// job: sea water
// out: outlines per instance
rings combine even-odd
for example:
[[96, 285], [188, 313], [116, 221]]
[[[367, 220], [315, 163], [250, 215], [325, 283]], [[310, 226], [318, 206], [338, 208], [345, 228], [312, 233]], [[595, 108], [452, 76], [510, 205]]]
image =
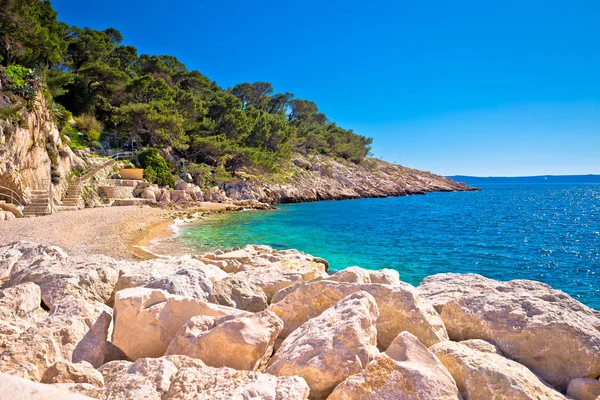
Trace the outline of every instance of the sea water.
[[422, 196], [320, 202], [279, 206], [277, 211], [252, 211], [207, 218], [183, 227], [177, 241], [186, 248], [202, 251], [252, 244], [266, 244], [279, 249], [294, 248], [328, 260], [333, 271], [356, 265], [369, 269], [392, 268], [398, 271], [402, 280], [417, 285], [426, 276], [444, 272], [477, 273], [497, 280], [528, 279], [539, 280], [566, 292], [581, 302], [600, 310], [600, 184], [526, 184], [521, 185], [484, 185], [481, 192], [449, 193], [435, 193]]

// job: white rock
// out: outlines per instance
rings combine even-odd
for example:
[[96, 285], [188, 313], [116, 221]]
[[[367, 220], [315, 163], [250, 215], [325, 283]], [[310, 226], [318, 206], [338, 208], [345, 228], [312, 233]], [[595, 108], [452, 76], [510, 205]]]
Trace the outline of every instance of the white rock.
[[5, 350], [0, 354], [0, 371], [28, 378], [32, 380], [40, 380], [45, 370], [60, 360], [74, 362], [86, 361], [96, 367], [103, 363], [106, 343], [111, 317], [109, 308], [99, 303], [87, 303], [70, 296], [53, 306], [47, 319], [24, 332], [17, 340], [9, 344]]
[[440, 274], [425, 279], [419, 287], [419, 292], [442, 310], [441, 315], [451, 340], [483, 339], [495, 345], [509, 358], [523, 364], [544, 380], [561, 391], [565, 391], [570, 381], [575, 378], [600, 376], [600, 313], [585, 306], [562, 292], [555, 290], [540, 282], [524, 281], [499, 282], [475, 275]]
[[132, 288], [119, 291], [115, 296], [114, 312], [115, 316], [112, 343], [119, 348], [132, 360], [144, 357], [159, 357], [163, 355], [177, 332], [191, 317], [201, 315], [218, 317], [230, 315], [246, 315], [247, 312], [213, 304], [191, 298], [171, 295], [164, 291], [156, 289], [138, 288]]
[[430, 349], [446, 367], [454, 378], [464, 399], [479, 400], [497, 399], [532, 400], [542, 399], [567, 400], [564, 396], [547, 385], [528, 369], [516, 362], [507, 359], [497, 354], [479, 351], [459, 343], [447, 341], [433, 345]]
[[371, 400], [388, 399], [423, 400], [438, 399], [455, 400], [460, 399], [459, 391], [454, 380], [448, 371], [437, 358], [413, 335], [407, 332], [401, 332], [386, 351], [374, 359], [366, 368], [355, 375], [349, 377], [336, 388], [327, 400]]
[[280, 335], [284, 339], [306, 321], [317, 316], [343, 298], [358, 291], [362, 290], [371, 294], [377, 302], [380, 316], [377, 322], [378, 342], [379, 349], [386, 349], [400, 332], [405, 331], [412, 333], [427, 346], [431, 345], [448, 338], [443, 324], [438, 314], [428, 303], [422, 301], [415, 293], [415, 288], [407, 284], [396, 286], [377, 284], [352, 284], [321, 280], [300, 285], [292, 292], [286, 295], [281, 301], [270, 305], [268, 309], [276, 313], [284, 322], [284, 329]]
[[183, 355], [202, 360], [206, 365], [214, 367], [228, 367], [240, 370], [258, 371], [263, 369], [273, 352], [273, 346], [276, 338], [283, 328], [283, 323], [274, 313], [267, 311], [246, 316], [216, 318], [203, 316], [193, 317], [179, 330], [166, 352], [167, 355]]
[[287, 337], [269, 363], [266, 372], [278, 376], [299, 376], [305, 379], [311, 390], [310, 399], [325, 399], [339, 383], [362, 369], [377, 355], [375, 322], [379, 315], [374, 297], [365, 292], [359, 292], [345, 298], [319, 316], [309, 320]]

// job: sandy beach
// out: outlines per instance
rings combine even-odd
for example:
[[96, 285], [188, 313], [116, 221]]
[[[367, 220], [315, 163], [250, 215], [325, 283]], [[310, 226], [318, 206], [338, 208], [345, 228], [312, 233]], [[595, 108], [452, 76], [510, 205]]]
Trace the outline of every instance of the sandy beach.
[[45, 244], [59, 246], [71, 254], [102, 254], [118, 259], [141, 259], [156, 258], [154, 254], [148, 252], [143, 249], [151, 245], [153, 240], [173, 235], [172, 226], [176, 218], [196, 213], [211, 214], [240, 211], [243, 207], [230, 204], [201, 202], [194, 206], [177, 210], [143, 206], [89, 208], [76, 211], [59, 212], [48, 216], [29, 218], [22, 218], [1, 222], [0, 227], [0, 246], [26, 239]]
[[171, 234], [172, 218], [167, 210], [147, 206], [141, 207], [133, 206], [129, 207], [95, 208], [56, 213], [48, 216], [32, 218], [22, 218], [3, 222], [0, 226], [0, 245], [6, 244], [25, 239], [41, 242], [50, 245], [56, 245], [71, 253], [89, 253], [104, 254], [119, 259], [135, 259], [152, 257], [137, 246], [149, 245], [151, 238]]

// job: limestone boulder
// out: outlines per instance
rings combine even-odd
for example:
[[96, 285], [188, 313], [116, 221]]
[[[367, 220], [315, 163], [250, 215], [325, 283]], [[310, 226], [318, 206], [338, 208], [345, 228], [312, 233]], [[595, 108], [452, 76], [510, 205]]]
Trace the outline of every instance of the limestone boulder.
[[86, 255], [84, 256], [54, 257], [42, 256], [28, 265], [20, 265], [17, 269], [13, 266], [8, 283], [4, 286], [12, 286], [28, 282], [34, 283], [40, 287], [43, 303], [49, 308], [67, 296], [72, 296], [80, 298], [85, 301], [107, 303], [119, 276], [119, 270], [115, 261], [108, 257], [100, 255]]
[[53, 306], [46, 320], [30, 328], [20, 335], [18, 339], [10, 343], [0, 355], [0, 371], [39, 381], [46, 370], [57, 362], [66, 361], [75, 363], [85, 361], [97, 367], [103, 364], [108, 331], [111, 320], [111, 309], [100, 303], [88, 303], [69, 295]]
[[419, 293], [437, 305], [451, 340], [483, 339], [497, 346], [505, 356], [526, 366], [545, 381], [561, 391], [565, 391], [570, 381], [575, 378], [600, 376], [600, 313], [583, 305], [564, 293], [539, 282], [518, 280], [507, 282], [499, 282], [476, 275], [443, 274], [426, 278], [419, 287]]
[[365, 284], [372, 283], [376, 283], [394, 285], [401, 285], [399, 274], [397, 271], [389, 269], [382, 269], [377, 271], [364, 269], [356, 266], [354, 266], [338, 271], [325, 279], [340, 282]]
[[235, 273], [232, 277], [249, 282], [261, 288], [267, 296], [268, 302], [277, 291], [296, 283], [307, 282], [318, 278], [322, 278], [326, 276], [326, 272], [324, 264], [318, 262], [302, 260], [283, 260], [271, 264], [265, 267], [257, 267]]
[[275, 340], [283, 328], [283, 322], [273, 313], [268, 310], [246, 316], [216, 318], [203, 316], [193, 317], [179, 330], [166, 352], [167, 355], [184, 355], [202, 360], [206, 365], [214, 367], [229, 367], [239, 370], [259, 371], [263, 369], [272, 354]]
[[477, 339], [472, 339], [463, 341], [459, 343], [474, 350], [486, 353], [490, 353], [499, 355], [503, 356], [502, 352], [498, 348], [492, 344], [483, 340]]
[[416, 295], [414, 287], [407, 284], [396, 286], [377, 284], [356, 284], [335, 282], [326, 280], [321, 280], [300, 285], [292, 292], [288, 294], [279, 302], [270, 305], [268, 309], [278, 315], [284, 321], [284, 329], [280, 336], [285, 338], [301, 325], [312, 318], [317, 316], [343, 298], [351, 294], [362, 290], [371, 294], [377, 302], [380, 316], [377, 322], [378, 343], [379, 349], [386, 349], [400, 332], [407, 331], [414, 334], [426, 347], [448, 338], [444, 325], [435, 310], [427, 303], [422, 301], [420, 297]]
[[202, 361], [184, 356], [171, 356], [157, 358], [142, 358], [133, 363], [125, 361], [115, 361], [100, 367], [106, 383], [106, 399], [131, 400], [144, 399], [148, 400], [185, 399], [215, 400], [226, 399], [249, 399], [286, 400], [307, 399], [309, 388], [302, 378], [294, 377], [276, 377], [271, 375], [247, 371], [238, 371], [228, 368], [214, 368], [205, 366]]
[[0, 395], [2, 399], [19, 400], [90, 400], [93, 398], [74, 393], [70, 393], [68, 390], [39, 383], [4, 373], [0, 373]]
[[567, 395], [571, 397], [575, 400], [597, 400], [600, 396], [600, 382], [598, 379], [584, 378], [576, 378], [571, 381], [567, 389]]
[[42, 259], [66, 258], [67, 256], [63, 250], [55, 246], [49, 246], [24, 240], [4, 246], [0, 246], [0, 282], [7, 280], [11, 274], [14, 267], [17, 270], [28, 267], [37, 260]]
[[0, 290], [0, 352], [11, 342], [15, 340], [26, 330], [37, 323], [42, 321], [47, 317], [47, 313], [40, 307], [41, 299], [41, 292], [39, 287], [32, 283], [25, 283], [23, 284]]
[[180, 356], [172, 356], [157, 358], [142, 358], [133, 363], [122, 361], [112, 362], [100, 369], [105, 378], [105, 395], [107, 399], [116, 400], [134, 400], [138, 399], [153, 400], [162, 400], [170, 388], [174, 376], [180, 368], [206, 368], [202, 361]]
[[287, 262], [292, 262], [296, 264], [308, 264], [315, 262], [323, 264], [323, 268], [326, 272], [328, 265], [325, 260], [294, 250], [288, 250], [278, 251], [269, 246], [261, 245], [248, 245], [242, 248], [236, 248], [225, 250], [218, 250], [211, 253], [206, 253], [197, 258], [207, 263], [218, 265], [225, 271], [229, 273], [234, 273], [260, 267], [270, 267], [277, 268], [281, 267], [276, 263]]
[[200, 315], [218, 317], [233, 315], [246, 315], [247, 312], [223, 306], [213, 304], [192, 298], [172, 295], [162, 290], [143, 288], [132, 288], [119, 291], [115, 294], [114, 311], [114, 328], [111, 342], [121, 350], [132, 360], [145, 357], [158, 357], [162, 356], [180, 328], [193, 317]]
[[376, 346], [377, 334], [375, 323], [379, 315], [375, 298], [366, 292], [358, 292], [350, 295], [318, 316], [309, 320], [288, 336], [268, 364], [266, 372], [278, 376], [299, 376], [305, 379], [310, 388], [310, 399], [325, 399], [337, 385], [349, 376], [357, 373], [367, 365], [378, 353]]
[[401, 332], [385, 352], [376, 357], [365, 369], [356, 374], [349, 377], [335, 388], [327, 400], [368, 400], [391, 399], [422, 400], [439, 399], [455, 400], [460, 399], [459, 391], [454, 380], [448, 371], [435, 355], [430, 352], [415, 336], [407, 332]]
[[86, 396], [90, 398], [99, 399], [104, 399], [104, 388], [96, 386], [91, 384], [85, 383], [56, 383], [48, 385], [49, 386], [61, 390], [70, 392], [72, 394], [76, 394]]
[[199, 369], [188, 368], [180, 369], [174, 377], [169, 390], [162, 399], [167, 400], [186, 400], [190, 399], [207, 400], [228, 400], [232, 399], [249, 400], [259, 399], [264, 400], [303, 400], [308, 398], [309, 388], [304, 379], [294, 376], [287, 376], [277, 377], [272, 375], [247, 371], [239, 371], [229, 368], [205, 368]]
[[216, 266], [207, 264], [189, 257], [181, 257], [173, 259], [157, 259], [140, 262], [120, 262], [119, 267], [121, 272], [113, 292], [129, 288], [144, 287], [164, 290], [171, 294], [185, 296], [203, 300], [207, 300], [213, 288], [214, 283], [229, 276], [229, 275]]
[[104, 379], [101, 373], [90, 364], [86, 362], [72, 363], [65, 361], [59, 361], [46, 370], [42, 376], [41, 381], [42, 383], [53, 384], [64, 383], [87, 384], [98, 387], [104, 387]]
[[440, 360], [449, 371], [455, 380], [463, 398], [467, 400], [479, 400], [498, 399], [531, 400], [538, 399], [567, 400], [564, 396], [549, 386], [524, 366], [516, 362], [505, 358], [497, 354], [477, 350], [460, 343], [447, 341], [433, 345], [430, 349]]
[[215, 283], [208, 300], [213, 303], [253, 312], [259, 312], [265, 310], [268, 305], [266, 295], [260, 287], [247, 281], [234, 277], [229, 277]]

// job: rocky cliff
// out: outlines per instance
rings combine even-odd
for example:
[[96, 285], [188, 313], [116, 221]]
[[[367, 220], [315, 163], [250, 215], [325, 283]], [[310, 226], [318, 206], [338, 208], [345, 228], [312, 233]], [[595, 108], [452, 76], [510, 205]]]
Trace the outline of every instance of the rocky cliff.
[[350, 162], [316, 155], [311, 156], [296, 154], [283, 173], [256, 176], [250, 173], [240, 173], [241, 179], [222, 186], [221, 190], [210, 189], [205, 194], [205, 200], [219, 200], [225, 197], [235, 200], [243, 200], [252, 199], [271, 204], [360, 198], [367, 197], [386, 197], [422, 194], [429, 192], [471, 191], [477, 189], [441, 176], [427, 172], [396, 165], [376, 159], [369, 159], [358, 165]]
[[60, 200], [66, 189], [71, 172], [74, 168], [83, 169], [86, 165], [64, 142], [48, 110], [45, 99], [39, 94], [28, 108], [0, 91], [0, 109], [12, 114], [10, 119], [4, 114], [5, 119], [0, 119], [0, 186], [8, 187], [23, 195], [25, 202], [30, 197], [30, 190], [48, 190], [51, 186], [55, 200]]

